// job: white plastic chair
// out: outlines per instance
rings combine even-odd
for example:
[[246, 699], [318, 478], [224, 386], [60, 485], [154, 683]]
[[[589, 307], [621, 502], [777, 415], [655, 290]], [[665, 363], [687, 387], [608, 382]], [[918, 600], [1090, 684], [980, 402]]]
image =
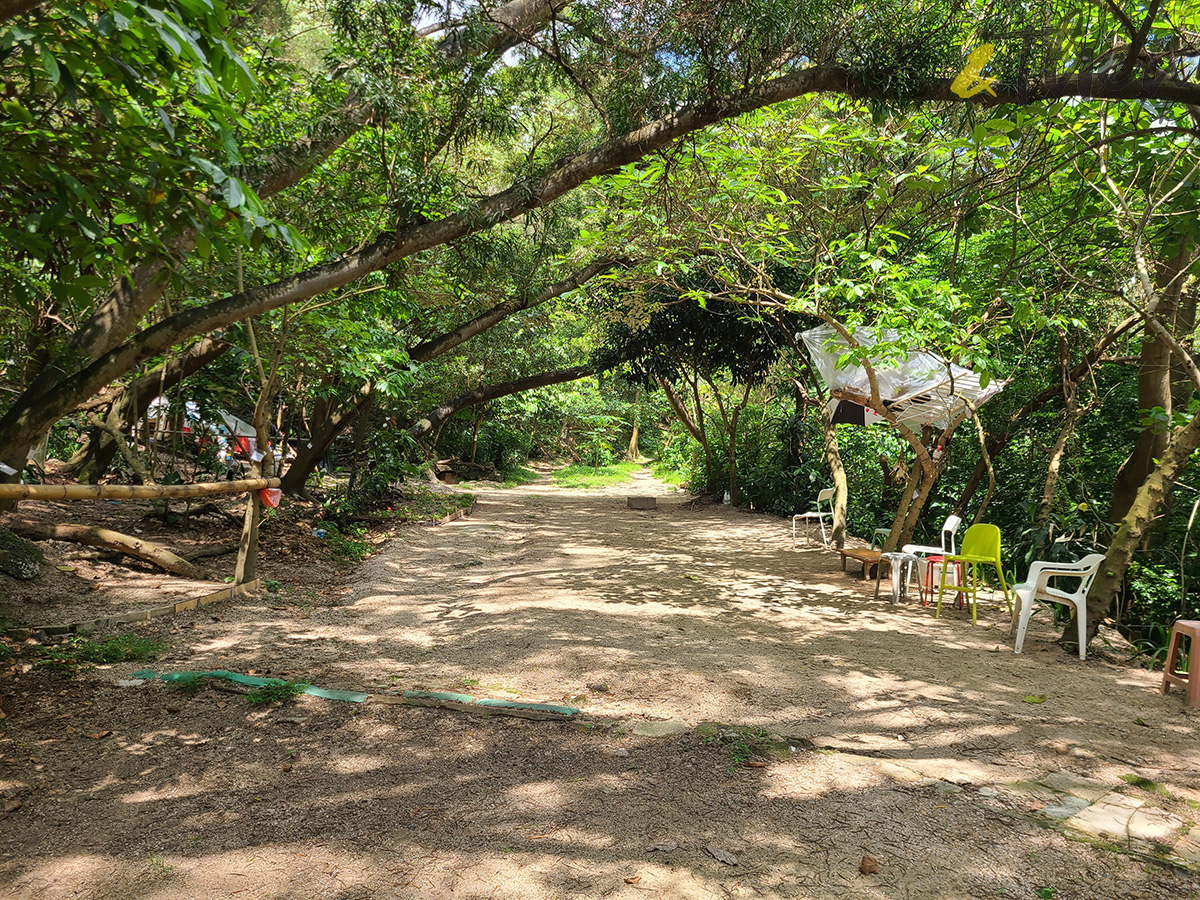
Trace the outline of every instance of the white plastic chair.
[[956, 534], [960, 527], [962, 522], [961, 518], [956, 515], [949, 515], [941, 528], [941, 546], [907, 544], [902, 548], [902, 552], [926, 555], [957, 555]]
[[[1037, 561], [1031, 565], [1026, 581], [1014, 586], [1013, 590], [1020, 602], [1019, 620], [1013, 653], [1021, 654], [1029, 621], [1032, 614], [1035, 600], [1064, 604], [1074, 611], [1078, 630], [1079, 658], [1083, 661], [1086, 657], [1086, 600], [1088, 592], [1101, 564], [1105, 558], [1104, 554], [1094, 553], [1075, 563], [1060, 563]], [[1049, 586], [1050, 579], [1062, 576], [1080, 580], [1077, 588], [1071, 593]]]
[[[830, 488], [820, 489], [817, 497], [815, 509], [808, 512], [797, 514], [792, 517], [792, 546], [795, 547], [796, 531], [796, 521], [803, 519], [806, 523], [806, 541], [809, 540], [811, 521], [816, 520], [820, 525], [823, 544], [828, 549], [829, 541], [825, 527], [825, 518], [832, 520], [834, 489]], [[824, 503], [825, 508], [821, 508]]]
[[[951, 556], [957, 553], [956, 535], [962, 524], [962, 519], [956, 515], [949, 515], [944, 522], [941, 531], [941, 546], [908, 544], [901, 547], [901, 552], [914, 554], [918, 556], [917, 574], [920, 588], [924, 597], [924, 586], [931, 581], [931, 574], [928, 569], [929, 564], [926, 557], [933, 556]], [[934, 569], [934, 575], [940, 578], [940, 569]], [[957, 576], [952, 583], [957, 585]]]

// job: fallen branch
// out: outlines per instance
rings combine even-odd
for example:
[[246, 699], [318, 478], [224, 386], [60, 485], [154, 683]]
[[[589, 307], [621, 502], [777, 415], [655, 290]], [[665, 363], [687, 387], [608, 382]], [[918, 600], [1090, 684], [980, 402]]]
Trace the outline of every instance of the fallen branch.
[[104, 528], [65, 524], [47, 525], [28, 523], [17, 523], [10, 526], [13, 532], [23, 537], [34, 540], [57, 540], [115, 551], [141, 559], [174, 574], [189, 577], [198, 577], [199, 573], [193, 565], [164, 546]]
[[232, 543], [199, 549], [187, 554], [186, 559], [192, 562], [202, 559], [220, 556], [236, 552], [239, 548], [239, 542]]

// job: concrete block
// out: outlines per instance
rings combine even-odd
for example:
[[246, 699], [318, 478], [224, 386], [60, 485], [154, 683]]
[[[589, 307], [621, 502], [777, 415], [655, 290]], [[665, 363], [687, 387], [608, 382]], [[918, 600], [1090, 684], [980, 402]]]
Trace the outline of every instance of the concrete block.
[[640, 497], [630, 496], [627, 501], [628, 508], [638, 510], [649, 510], [656, 509], [656, 497]]

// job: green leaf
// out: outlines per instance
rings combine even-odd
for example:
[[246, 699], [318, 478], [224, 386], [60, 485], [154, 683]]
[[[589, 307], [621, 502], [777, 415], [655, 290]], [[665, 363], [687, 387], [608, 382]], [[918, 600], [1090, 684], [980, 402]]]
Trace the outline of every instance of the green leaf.
[[1046, 695], [1040, 695], [1030, 694], [1023, 697], [1023, 702], [1033, 704], [1040, 704], [1046, 702]]

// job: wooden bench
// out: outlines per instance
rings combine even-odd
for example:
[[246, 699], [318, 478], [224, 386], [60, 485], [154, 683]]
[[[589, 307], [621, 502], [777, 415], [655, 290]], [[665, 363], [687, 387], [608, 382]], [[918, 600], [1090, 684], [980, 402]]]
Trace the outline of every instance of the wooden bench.
[[843, 572], [847, 572], [847, 560], [852, 559], [862, 563], [862, 575], [864, 579], [868, 578], [871, 570], [879, 566], [882, 551], [867, 549], [852, 549], [840, 549], [836, 551], [841, 555]]

